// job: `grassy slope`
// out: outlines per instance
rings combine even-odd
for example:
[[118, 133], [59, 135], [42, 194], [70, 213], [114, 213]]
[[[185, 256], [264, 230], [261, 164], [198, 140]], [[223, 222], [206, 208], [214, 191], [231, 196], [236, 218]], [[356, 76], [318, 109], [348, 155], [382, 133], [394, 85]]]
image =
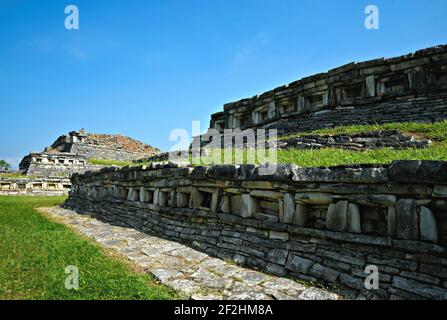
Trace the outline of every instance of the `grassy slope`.
[[[106, 255], [103, 249], [73, 232], [63, 225], [48, 220], [38, 213], [34, 208], [59, 204], [65, 199], [61, 197], [2, 197], [0, 199], [0, 299], [169, 299], [177, 297], [171, 290], [157, 283], [148, 275], [134, 272], [131, 265], [122, 259]], [[65, 267], [69, 265], [76, 265], [79, 269], [80, 274], [79, 283], [79, 290], [65, 290]]]
[[93, 159], [89, 161], [89, 162], [94, 165], [116, 166], [122, 167], [125, 166], [129, 166], [134, 165], [134, 163], [130, 161], [126, 161], [110, 160]]
[[[433, 123], [393, 123], [381, 125], [362, 125], [339, 127], [319, 130], [282, 137], [279, 139], [284, 139], [296, 136], [301, 136], [311, 134], [351, 134], [369, 131], [391, 129], [395, 129], [405, 133], [411, 133], [421, 138], [426, 138], [433, 141], [432, 147], [422, 149], [408, 148], [399, 150], [388, 148], [363, 151], [355, 151], [332, 148], [316, 149], [290, 149], [277, 151], [277, 160], [270, 162], [287, 163], [291, 163], [306, 167], [319, 166], [329, 166], [347, 164], [351, 164], [380, 163], [384, 164], [389, 163], [395, 160], [442, 160], [447, 161], [447, 121]], [[234, 161], [234, 154], [241, 151], [233, 152], [233, 161], [216, 161], [210, 160], [210, 157], [204, 157], [201, 162], [196, 164], [225, 163], [253, 163], [253, 161]], [[254, 163], [262, 163], [257, 159]], [[220, 159], [223, 159], [223, 153]]]

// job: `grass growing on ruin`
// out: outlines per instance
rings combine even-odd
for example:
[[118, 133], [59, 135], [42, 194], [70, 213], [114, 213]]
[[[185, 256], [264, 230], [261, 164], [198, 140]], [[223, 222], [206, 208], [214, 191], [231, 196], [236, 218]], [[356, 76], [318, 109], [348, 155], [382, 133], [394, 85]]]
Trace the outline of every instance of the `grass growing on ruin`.
[[243, 164], [250, 163], [261, 164], [267, 162], [286, 164], [295, 164], [303, 167], [326, 166], [361, 164], [388, 164], [396, 160], [430, 160], [447, 161], [447, 121], [433, 123], [418, 123], [414, 122], [402, 123], [392, 123], [380, 125], [360, 125], [348, 126], [317, 130], [310, 132], [282, 137], [280, 139], [312, 134], [354, 134], [368, 131], [387, 130], [393, 129], [405, 133], [410, 133], [419, 137], [429, 139], [433, 142], [430, 147], [422, 149], [410, 148], [400, 149], [384, 148], [372, 150], [358, 151], [348, 150], [333, 148], [311, 149], [295, 149], [277, 150], [277, 155], [276, 160], [262, 159], [258, 158], [254, 151], [228, 150], [212, 150], [217, 156], [207, 156], [200, 159], [189, 159], [195, 165], [224, 164]]
[[130, 166], [135, 165], [135, 163], [126, 161], [110, 160], [93, 159], [89, 161], [89, 162], [94, 165], [114, 166], [122, 167], [126, 166]]
[[[304, 167], [329, 166], [359, 164], [388, 164], [395, 160], [434, 160], [447, 161], [447, 143], [438, 143], [431, 147], [423, 149], [410, 148], [397, 150], [389, 148], [361, 151], [356, 151], [332, 148], [316, 149], [295, 149], [277, 150], [277, 160], [260, 159], [255, 155], [253, 151], [233, 151], [231, 159], [225, 159], [224, 155], [228, 155], [231, 151], [214, 150], [221, 158], [211, 156], [193, 159], [189, 160], [195, 165], [226, 164], [245, 164], [250, 163], [261, 164], [267, 162], [285, 164], [295, 164]], [[251, 157], [246, 157], [249, 153]]]
[[343, 126], [312, 131], [303, 133], [299, 133], [280, 137], [277, 139], [282, 140], [294, 137], [315, 134], [330, 134], [334, 135], [345, 134], [355, 134], [369, 131], [392, 130], [397, 130], [402, 133], [410, 133], [418, 136], [419, 137], [430, 139], [434, 141], [438, 141], [447, 142], [447, 121], [439, 121], [441, 122], [430, 123], [410, 122], [369, 125], [359, 125]]
[[9, 173], [0, 173], [0, 178], [32, 178], [32, 176], [26, 176], [21, 173], [22, 172], [13, 172]]
[[[123, 259], [108, 256], [102, 248], [72, 231], [63, 225], [50, 221], [37, 212], [35, 208], [45, 206], [53, 206], [64, 202], [64, 197], [6, 197], [0, 197], [0, 299], [100, 299], [169, 299], [176, 298], [176, 294], [170, 289], [159, 284], [148, 275], [133, 271], [132, 266]], [[66, 275], [65, 268], [71, 264], [79, 267], [79, 290], [66, 290], [65, 285]]]

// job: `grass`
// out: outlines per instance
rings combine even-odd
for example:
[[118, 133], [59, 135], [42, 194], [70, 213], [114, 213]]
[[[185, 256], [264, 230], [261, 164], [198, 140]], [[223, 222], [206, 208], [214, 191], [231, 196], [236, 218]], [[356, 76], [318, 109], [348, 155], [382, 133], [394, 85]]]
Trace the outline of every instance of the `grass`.
[[325, 129], [321, 129], [308, 132], [300, 133], [279, 137], [278, 139], [281, 140], [287, 139], [292, 137], [303, 136], [313, 134], [354, 134], [369, 131], [392, 130], [397, 130], [403, 133], [411, 133], [421, 137], [437, 141], [442, 141], [447, 142], [447, 121], [439, 121], [441, 122], [429, 123], [413, 122], [393, 123], [370, 125], [360, 125], [344, 126]]
[[[277, 150], [277, 157], [273, 157], [273, 161], [266, 159], [259, 159], [254, 151], [228, 150], [223, 151], [218, 149], [213, 150], [217, 157], [207, 156], [199, 158], [189, 158], [194, 165], [225, 164], [233, 164], [252, 163], [259, 164], [267, 162], [287, 164], [296, 164], [303, 167], [326, 166], [357, 164], [388, 164], [395, 160], [432, 160], [447, 161], [447, 121], [432, 123], [417, 123], [413, 122], [401, 123], [392, 123], [381, 125], [359, 125], [339, 127], [328, 129], [324, 129], [282, 137], [280, 139], [312, 134], [352, 134], [370, 131], [394, 129], [404, 133], [410, 133], [419, 137], [429, 139], [434, 142], [430, 147], [422, 149], [411, 148], [399, 149], [385, 148], [360, 151], [347, 150], [334, 148], [310, 149], [293, 149]], [[225, 160], [225, 156], [230, 157]]]
[[24, 175], [20, 172], [12, 172], [10, 173], [2, 173], [0, 174], [0, 178], [35, 178], [32, 176], [28, 176]]
[[[150, 275], [136, 272], [135, 267], [123, 258], [110, 255], [103, 249], [89, 240], [77, 234], [65, 226], [49, 220], [34, 210], [38, 207], [58, 205], [64, 201], [64, 197], [15, 197], [1, 196], [0, 201], [0, 299], [48, 299], [79, 300], [90, 299], [97, 300], [120, 299], [172, 299], [178, 296], [170, 289], [156, 282]], [[66, 275], [65, 268], [70, 265], [76, 265], [79, 269], [79, 290], [66, 290], [65, 285]]]
[[89, 162], [94, 165], [114, 166], [122, 167], [127, 166], [134, 166], [135, 164], [135, 163], [128, 161], [109, 160], [95, 159], [93, 159], [89, 161]]

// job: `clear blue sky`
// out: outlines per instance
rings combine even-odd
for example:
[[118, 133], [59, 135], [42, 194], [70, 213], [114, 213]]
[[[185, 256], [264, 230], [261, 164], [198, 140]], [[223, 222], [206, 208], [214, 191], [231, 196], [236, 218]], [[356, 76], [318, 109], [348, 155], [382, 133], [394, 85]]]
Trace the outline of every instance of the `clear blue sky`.
[[[447, 0], [368, 0], [344, 0], [340, 1], [306, 0], [110, 0], [44, 0], [24, 1], [0, 0], [0, 157], [16, 164], [28, 152], [41, 150], [62, 134], [83, 128], [91, 132], [125, 134], [166, 150], [174, 144], [168, 140], [169, 132], [176, 127], [191, 130], [191, 120], [201, 120], [203, 130], [208, 126], [210, 114], [221, 110], [224, 103], [254, 95], [311, 74], [318, 73], [349, 62], [405, 54], [425, 47], [447, 43]], [[372, 32], [364, 28], [364, 8], [370, 3], [380, 8], [380, 29]], [[69, 4], [77, 5], [80, 12], [80, 30], [69, 31], [64, 28], [65, 8]]]

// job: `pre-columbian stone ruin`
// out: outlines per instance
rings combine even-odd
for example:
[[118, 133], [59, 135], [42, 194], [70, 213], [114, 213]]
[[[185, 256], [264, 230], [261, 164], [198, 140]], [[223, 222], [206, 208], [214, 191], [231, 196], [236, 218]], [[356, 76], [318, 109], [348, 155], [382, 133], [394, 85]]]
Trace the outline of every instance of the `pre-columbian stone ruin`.
[[71, 184], [69, 179], [71, 174], [77, 172], [84, 172], [90, 170], [98, 170], [106, 166], [102, 164], [94, 164], [94, 160], [130, 161], [154, 155], [159, 152], [159, 150], [141, 142], [121, 135], [93, 134], [82, 129], [78, 131], [73, 131], [66, 135], [62, 135], [49, 147], [42, 152], [33, 152], [23, 158], [19, 166], [20, 171], [25, 176], [18, 178], [1, 178], [0, 194], [21, 194], [56, 195], [67, 194]]
[[[147, 165], [119, 167], [97, 167], [88, 162], [92, 159], [138, 160], [156, 155], [158, 150], [143, 144], [116, 136], [101, 136], [79, 131], [61, 137], [42, 153], [33, 153], [25, 157], [19, 168], [26, 174], [36, 176], [35, 180], [24, 182], [2, 179], [0, 193], [9, 193], [24, 190], [71, 188], [64, 207], [115, 225], [136, 229], [149, 234], [183, 243], [204, 253], [273, 275], [321, 283], [349, 298], [408, 299], [447, 299], [447, 161], [397, 161], [387, 164], [305, 168], [294, 165], [278, 165], [274, 171], [266, 173], [262, 169], [273, 164], [245, 164], [198, 166], [176, 163], [151, 163]], [[212, 115], [208, 133], [198, 138], [201, 145], [221, 140], [219, 135], [231, 129], [256, 129], [277, 129], [280, 135], [354, 124], [379, 124], [395, 122], [435, 122], [447, 119], [447, 45], [422, 50], [400, 57], [353, 63], [282, 86], [257, 96], [226, 104], [223, 111]], [[276, 148], [316, 149], [329, 147], [360, 151], [381, 148], [427, 148], [433, 141], [389, 130], [349, 135], [308, 135], [277, 141]], [[375, 265], [380, 272], [380, 289], [370, 290], [365, 287], [365, 267]]]

